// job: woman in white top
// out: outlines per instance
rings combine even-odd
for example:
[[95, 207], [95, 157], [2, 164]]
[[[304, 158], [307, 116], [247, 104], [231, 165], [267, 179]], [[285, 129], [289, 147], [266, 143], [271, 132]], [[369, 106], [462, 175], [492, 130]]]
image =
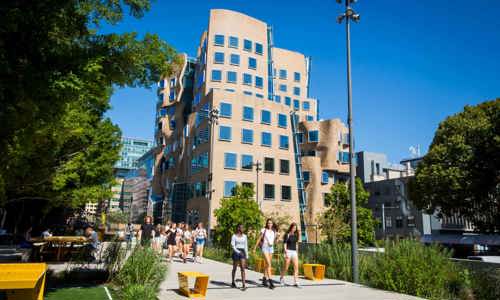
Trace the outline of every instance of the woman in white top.
[[204, 246], [206, 242], [207, 236], [207, 232], [203, 226], [203, 223], [200, 222], [197, 227], [197, 228], [194, 232], [194, 236], [196, 244], [196, 256], [195, 261], [197, 261], [201, 263], [203, 255]]
[[183, 241], [183, 251], [182, 258], [184, 263], [186, 263], [186, 261], [190, 248], [190, 247], [192, 244], [192, 237], [193, 239], [192, 233], [188, 224], [186, 224], [185, 227], [183, 234], [182, 243]]
[[242, 224], [238, 224], [237, 228], [236, 233], [232, 235], [231, 244], [233, 251], [232, 257], [233, 261], [232, 278], [232, 287], [235, 288], [237, 287], [235, 281], [235, 275], [238, 265], [240, 266], [242, 283], [242, 291], [245, 291], [246, 289], [245, 275], [246, 261], [248, 258], [248, 241], [247, 237], [244, 233], [244, 228]]
[[272, 256], [274, 252], [274, 248], [275, 240], [277, 239], [276, 226], [272, 219], [267, 219], [265, 227], [261, 231], [258, 239], [254, 248], [254, 253], [258, 245], [261, 248], [264, 258], [265, 265], [263, 283], [264, 286], [269, 286], [269, 288], [274, 289], [274, 284], [271, 278], [271, 274]]

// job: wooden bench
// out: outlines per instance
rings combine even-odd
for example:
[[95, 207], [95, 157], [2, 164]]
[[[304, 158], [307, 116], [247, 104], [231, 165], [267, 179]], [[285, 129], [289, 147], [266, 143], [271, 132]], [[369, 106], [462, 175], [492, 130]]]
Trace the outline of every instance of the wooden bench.
[[[209, 276], [205, 274], [198, 272], [178, 272], [179, 288], [180, 293], [190, 298], [200, 298], [204, 299], [206, 297], [206, 293], [208, 285]], [[194, 278], [195, 280], [194, 288], [189, 288], [189, 278]]]
[[46, 263], [17, 263], [13, 264], [0, 264], [0, 299], [17, 300], [43, 300], [47, 267]]
[[325, 276], [325, 265], [319, 264], [303, 264], [303, 268], [304, 276], [308, 279], [312, 280], [317, 281], [323, 280]]

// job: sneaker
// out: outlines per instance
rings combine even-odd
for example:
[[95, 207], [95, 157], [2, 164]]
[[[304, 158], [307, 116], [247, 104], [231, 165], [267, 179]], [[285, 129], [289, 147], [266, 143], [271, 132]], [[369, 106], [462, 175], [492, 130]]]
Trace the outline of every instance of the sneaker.
[[283, 286], [287, 285], [285, 283], [285, 281], [283, 277], [280, 277], [280, 284]]
[[296, 282], [294, 285], [294, 287], [299, 288], [300, 290], [301, 286], [299, 285], [300, 284]]
[[266, 278], [264, 277], [262, 280], [262, 284], [267, 287], [268, 286], [268, 282]]

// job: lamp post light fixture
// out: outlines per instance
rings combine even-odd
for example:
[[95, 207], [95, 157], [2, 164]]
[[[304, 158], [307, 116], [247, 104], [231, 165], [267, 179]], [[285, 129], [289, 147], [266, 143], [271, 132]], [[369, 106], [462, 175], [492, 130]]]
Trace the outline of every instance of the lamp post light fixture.
[[[357, 23], [360, 19], [360, 16], [350, 7], [356, 0], [345, 0], [345, 12], [337, 17], [337, 21], [340, 25], [345, 19], [346, 27], [346, 37], [347, 59], [347, 85], [348, 107], [349, 146], [349, 155], [350, 177], [351, 207], [351, 234], [352, 268], [352, 279], [354, 283], [359, 283], [358, 261], [357, 244], [357, 224], [355, 179], [354, 152], [353, 116], [352, 115], [352, 97], [351, 76], [350, 55], [351, 57], [350, 48], [350, 22], [351, 20]], [[342, 4], [342, 0], [337, 0], [338, 4]]]
[[210, 240], [211, 234], [210, 236], [211, 230], [211, 219], [212, 215], [211, 208], [212, 200], [214, 191], [212, 183], [213, 177], [213, 156], [215, 140], [215, 125], [218, 125], [219, 111], [217, 108], [213, 108], [206, 112], [208, 116], [208, 123], [210, 126], [211, 132], [210, 136], [211, 142], [211, 146], [209, 154], [209, 163], [208, 186], [208, 214], [207, 227], [208, 237]]
[[261, 207], [261, 203], [259, 199], [259, 172], [263, 169], [261, 168], [262, 164], [261, 162], [257, 160], [257, 162], [253, 164], [256, 168], [256, 201], [259, 206], [260, 209]]

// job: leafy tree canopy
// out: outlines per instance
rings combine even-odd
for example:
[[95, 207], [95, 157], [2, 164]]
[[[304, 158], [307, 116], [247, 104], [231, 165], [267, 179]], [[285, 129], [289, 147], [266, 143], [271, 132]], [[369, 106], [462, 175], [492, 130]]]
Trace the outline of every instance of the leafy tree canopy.
[[474, 224], [479, 230], [487, 232], [498, 232], [500, 228], [500, 97], [495, 100], [488, 101], [475, 106], [466, 106], [463, 111], [447, 118], [440, 123], [428, 152], [417, 168], [415, 177], [410, 186], [411, 198], [420, 209], [424, 209], [431, 213], [437, 212], [439, 216], [450, 216], [457, 214]]

